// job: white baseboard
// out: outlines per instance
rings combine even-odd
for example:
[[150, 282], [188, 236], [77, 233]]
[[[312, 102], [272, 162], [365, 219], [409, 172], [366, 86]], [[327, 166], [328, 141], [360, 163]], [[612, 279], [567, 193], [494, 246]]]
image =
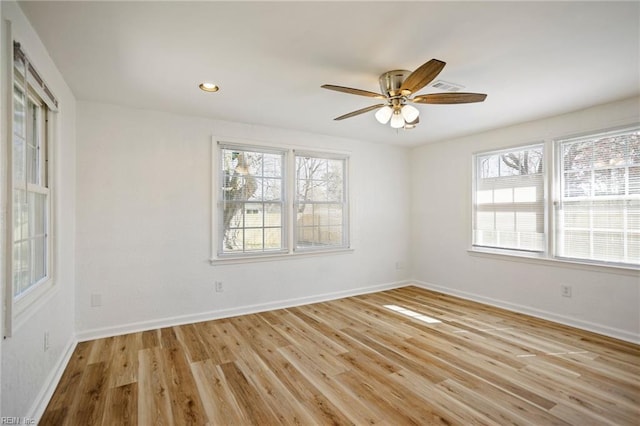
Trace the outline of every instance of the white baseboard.
[[38, 394], [32, 406], [29, 410], [27, 417], [36, 420], [36, 424], [39, 423], [41, 417], [44, 413], [47, 406], [66, 368], [77, 345], [78, 341], [75, 336], [72, 336], [55, 366], [47, 378], [44, 385]]
[[640, 345], [640, 335], [623, 330], [573, 318], [546, 311], [508, 302], [453, 289], [426, 282], [413, 280], [413, 284], [419, 287], [477, 302], [483, 303], [489, 305], [547, 320], [577, 328], [611, 337]]
[[79, 342], [137, 332], [206, 321], [262, 312], [267, 311], [327, 301], [347, 297], [393, 289], [409, 285], [412, 281], [407, 280], [389, 283], [304, 297], [289, 299], [261, 304], [249, 305], [233, 308], [172, 317], [94, 329], [77, 332], [77, 338]]

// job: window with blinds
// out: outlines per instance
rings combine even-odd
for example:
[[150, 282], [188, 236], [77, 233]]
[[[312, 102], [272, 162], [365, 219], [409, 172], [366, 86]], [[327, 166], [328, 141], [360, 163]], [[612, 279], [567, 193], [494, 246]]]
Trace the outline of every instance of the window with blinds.
[[545, 251], [544, 159], [544, 144], [537, 144], [524, 147], [481, 153], [474, 156], [475, 168], [473, 222], [473, 246], [537, 252]]
[[636, 265], [640, 265], [640, 126], [629, 129], [558, 141], [559, 196], [556, 206], [556, 253], [558, 257]]

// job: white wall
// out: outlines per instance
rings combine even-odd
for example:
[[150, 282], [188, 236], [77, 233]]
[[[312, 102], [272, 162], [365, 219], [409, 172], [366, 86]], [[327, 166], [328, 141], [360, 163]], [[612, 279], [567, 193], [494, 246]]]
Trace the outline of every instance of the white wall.
[[[27, 321], [13, 330], [13, 336], [2, 342], [1, 367], [2, 386], [0, 411], [2, 416], [36, 416], [44, 407], [53, 389], [49, 387], [64, 367], [64, 361], [75, 345], [74, 324], [74, 289], [75, 197], [75, 99], [37, 36], [15, 2], [0, 2], [2, 19], [11, 21], [14, 38], [20, 42], [34, 64], [60, 102], [60, 111], [58, 115], [54, 153], [56, 160], [56, 170], [54, 178], [56, 228], [54, 232], [54, 243], [56, 252], [55, 277], [55, 290], [29, 311]], [[50, 348], [45, 353], [43, 342], [45, 330], [50, 333]], [[3, 112], [1, 129], [7, 129], [7, 114]], [[7, 138], [2, 134], [2, 151], [6, 150]], [[2, 99], [2, 111], [6, 111], [7, 99]], [[6, 54], [3, 43], [2, 56]]]
[[[76, 324], [80, 339], [179, 322], [240, 313], [377, 288], [409, 278], [409, 270], [396, 270], [396, 261], [407, 262], [410, 235], [409, 220], [409, 157], [406, 149], [285, 130], [211, 120], [88, 102], [78, 102], [77, 196], [77, 263]], [[213, 135], [278, 144], [350, 151], [353, 253], [237, 265], [211, 266], [208, 261], [211, 255], [211, 140]], [[91, 294], [101, 294], [102, 307], [91, 307]], [[224, 282], [224, 293], [214, 292], [214, 281]]]
[[[640, 341], [640, 274], [636, 272], [625, 272], [594, 268], [583, 268], [552, 262], [531, 263], [502, 256], [484, 256], [469, 254], [471, 213], [471, 157], [474, 152], [539, 141], [594, 130], [599, 130], [636, 122], [640, 119], [640, 99], [634, 98], [568, 114], [417, 148], [412, 151], [413, 202], [412, 207], [413, 238], [412, 243], [414, 277], [424, 285], [438, 290], [544, 317], [629, 340]], [[564, 299], [560, 294], [560, 284], [572, 285], [573, 297]]]

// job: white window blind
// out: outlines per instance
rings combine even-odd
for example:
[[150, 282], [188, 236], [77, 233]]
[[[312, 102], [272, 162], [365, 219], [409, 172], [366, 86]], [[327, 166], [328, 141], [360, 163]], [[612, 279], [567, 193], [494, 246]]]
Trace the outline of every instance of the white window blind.
[[556, 253], [559, 257], [638, 265], [640, 261], [640, 128], [635, 127], [630, 129], [593, 135], [587, 137], [562, 140], [558, 143], [558, 155], [560, 175], [559, 188], [560, 197], [556, 205]]
[[478, 154], [474, 156], [475, 165], [473, 231], [473, 245], [479, 247], [497, 248], [537, 252], [542, 252], [545, 248], [545, 222], [543, 157], [544, 153], [543, 143], [529, 146]]

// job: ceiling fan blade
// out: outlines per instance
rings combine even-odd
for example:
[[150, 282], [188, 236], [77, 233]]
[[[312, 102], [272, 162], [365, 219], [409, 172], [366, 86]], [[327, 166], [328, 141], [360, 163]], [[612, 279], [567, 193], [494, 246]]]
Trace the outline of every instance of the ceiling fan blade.
[[486, 94], [474, 93], [436, 93], [432, 94], [429, 94], [417, 96], [409, 100], [416, 103], [431, 104], [455, 104], [468, 103], [483, 102], [487, 96]]
[[338, 121], [365, 113], [382, 107], [386, 104], [378, 104], [354, 111], [335, 118], [334, 120]]
[[379, 99], [387, 99], [384, 95], [377, 93], [364, 90], [346, 87], [326, 84], [321, 86], [323, 88], [336, 91], [363, 96], [371, 97]]
[[435, 59], [431, 59], [431, 60], [423, 64], [408, 76], [402, 84], [400, 91], [405, 96], [418, 91], [424, 87], [434, 79], [442, 70], [446, 64], [445, 62]]

